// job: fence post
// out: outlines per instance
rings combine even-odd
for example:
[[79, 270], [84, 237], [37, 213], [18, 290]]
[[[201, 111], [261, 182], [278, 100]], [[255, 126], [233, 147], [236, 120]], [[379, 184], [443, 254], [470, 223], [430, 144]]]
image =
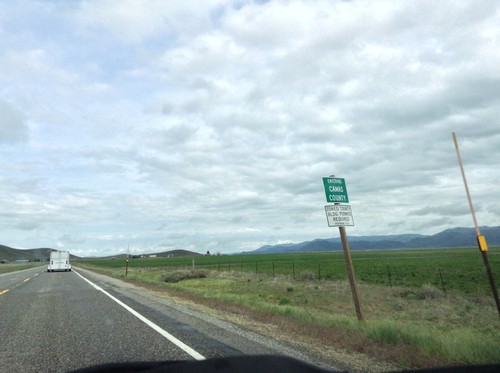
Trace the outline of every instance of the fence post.
[[272, 265], [272, 276], [275, 277], [275, 265], [273, 260]]
[[321, 265], [322, 264], [318, 263], [318, 280], [322, 279], [321, 278]]
[[258, 263], [256, 260], [255, 265], [255, 272], [257, 275], [258, 271]]
[[440, 280], [441, 282], [442, 288], [445, 294], [446, 297], [447, 295], [446, 288], [444, 283], [442, 275], [441, 268], [438, 268]]
[[393, 287], [392, 282], [392, 278], [389, 265], [387, 265], [387, 271], [390, 285], [391, 289]]
[[292, 262], [293, 276], [294, 281], [296, 279], [295, 274], [295, 262], [296, 261]]

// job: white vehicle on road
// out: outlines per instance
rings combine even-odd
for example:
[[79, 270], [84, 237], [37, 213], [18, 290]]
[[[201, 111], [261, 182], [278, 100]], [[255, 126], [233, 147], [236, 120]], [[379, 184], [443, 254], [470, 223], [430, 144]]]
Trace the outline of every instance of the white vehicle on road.
[[69, 259], [70, 259], [70, 255], [69, 251], [52, 251], [50, 254], [50, 262], [47, 269], [48, 272], [61, 271], [71, 271], [71, 265]]

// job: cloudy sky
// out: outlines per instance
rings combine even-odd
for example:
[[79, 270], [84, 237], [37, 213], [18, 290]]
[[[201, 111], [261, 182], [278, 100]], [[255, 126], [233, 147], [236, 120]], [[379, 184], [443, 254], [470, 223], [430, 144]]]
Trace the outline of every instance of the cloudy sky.
[[500, 226], [500, 6], [497, 1], [383, 1], [246, 0], [186, 1], [47, 1], [0, 1], [0, 244], [18, 248], [49, 247], [69, 250], [76, 255], [109, 255], [122, 252], [143, 253], [179, 249], [227, 253], [255, 249], [262, 245], [337, 237], [338, 230], [327, 226], [322, 176], [334, 175], [345, 178], [356, 226], [347, 228], [348, 235], [416, 233], [431, 234], [457, 226], [473, 227], [451, 134], [456, 131], [479, 225]]

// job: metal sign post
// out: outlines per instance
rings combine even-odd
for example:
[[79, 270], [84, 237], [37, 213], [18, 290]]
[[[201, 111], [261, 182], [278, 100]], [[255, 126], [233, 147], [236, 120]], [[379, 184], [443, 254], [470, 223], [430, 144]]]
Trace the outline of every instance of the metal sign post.
[[500, 303], [497, 289], [495, 281], [489, 262], [487, 254], [488, 249], [485, 237], [481, 235], [479, 227], [477, 221], [474, 208], [468, 187], [463, 165], [459, 150], [458, 142], [456, 136], [455, 132], [453, 132], [452, 135], [455, 146], [456, 151], [459, 164], [461, 171], [470, 208], [476, 232], [478, 246], [482, 256], [484, 264], [487, 274], [490, 285], [496, 305], [498, 313], [500, 317]]

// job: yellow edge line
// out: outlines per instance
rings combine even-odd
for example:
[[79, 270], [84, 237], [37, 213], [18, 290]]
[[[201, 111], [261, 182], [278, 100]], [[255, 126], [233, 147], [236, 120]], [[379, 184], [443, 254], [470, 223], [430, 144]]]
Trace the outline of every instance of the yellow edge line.
[[11, 290], [9, 289], [5, 289], [7, 290], [0, 291], [0, 295], [2, 295], [8, 292], [9, 291]]
[[23, 284], [24, 283], [30, 280], [30, 278], [26, 278], [28, 279], [23, 280]]

